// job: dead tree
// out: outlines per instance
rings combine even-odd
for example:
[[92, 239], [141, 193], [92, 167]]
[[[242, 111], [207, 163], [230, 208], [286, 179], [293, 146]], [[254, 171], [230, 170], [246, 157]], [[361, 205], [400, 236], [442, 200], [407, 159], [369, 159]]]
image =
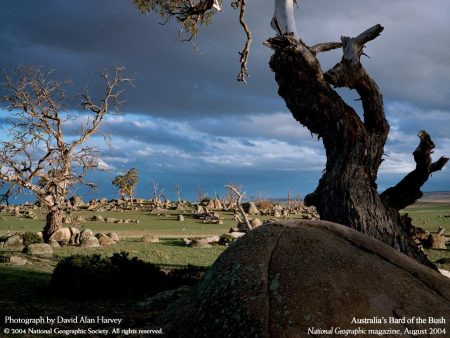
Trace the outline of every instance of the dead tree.
[[[427, 265], [432, 265], [409, 237], [408, 222], [400, 217], [399, 210], [416, 201], [422, 194], [420, 189], [431, 173], [442, 169], [449, 159], [444, 156], [435, 162], [430, 159], [434, 145], [427, 131], [419, 131], [420, 144], [413, 153], [417, 168], [405, 177], [400, 183], [380, 194], [377, 190], [377, 176], [389, 130], [389, 126], [385, 116], [381, 92], [373, 79], [369, 76], [360, 62], [365, 44], [374, 39], [382, 32], [383, 27], [376, 25], [354, 38], [342, 37], [340, 42], [321, 43], [310, 47], [299, 40], [294, 14], [296, 0], [274, 0], [275, 10], [271, 25], [278, 35], [265, 43], [276, 52], [269, 62], [279, 86], [279, 94], [285, 101], [294, 118], [323, 140], [327, 157], [326, 169], [315, 192], [305, 197], [305, 204], [315, 206], [323, 219], [343, 224], [382, 241]], [[153, 11], [166, 18], [175, 17], [184, 29], [187, 23], [194, 23], [195, 29], [211, 20], [204, 20], [215, 12], [212, 0], [170, 0], [163, 2], [152, 0], [134, 0], [142, 11]], [[241, 53], [241, 69], [237, 80], [244, 81], [247, 74], [247, 62], [252, 38], [244, 17], [246, 10], [246, 0], [234, 0], [230, 4], [240, 12], [239, 21], [246, 35], [246, 44]], [[333, 87], [345, 87], [356, 90], [361, 97], [364, 114], [363, 119], [340, 97]], [[329, 71], [323, 72], [315, 55], [337, 48], [343, 48], [343, 59]], [[202, 9], [200, 16], [192, 8]]]
[[243, 219], [243, 223], [244, 223], [248, 230], [252, 230], [252, 227], [246, 214], [241, 204], [242, 197], [245, 195], [245, 192], [242, 193], [239, 188], [235, 185], [232, 184], [228, 184], [224, 186], [236, 196], [235, 202], [236, 206], [241, 214]]
[[[384, 242], [426, 265], [432, 265], [409, 237], [407, 228], [398, 211], [413, 203], [422, 196], [421, 187], [427, 180], [430, 174], [443, 168], [449, 158], [443, 157], [432, 163], [431, 154], [435, 147], [428, 133], [424, 131], [419, 132], [420, 143], [413, 154], [417, 167], [399, 183], [379, 195], [376, 182], [378, 170], [384, 153], [384, 147], [389, 130], [389, 125], [385, 117], [382, 94], [374, 80], [368, 75], [360, 61], [364, 45], [379, 36], [383, 29], [379, 24], [370, 28], [354, 38], [342, 37], [341, 42], [323, 43], [310, 47], [290, 34], [284, 34], [268, 40], [265, 44], [275, 51], [269, 63], [279, 87], [279, 94], [285, 101], [294, 118], [323, 140], [327, 157], [327, 161], [325, 171], [316, 190], [305, 197], [305, 205], [315, 205], [322, 219], [343, 224]], [[362, 119], [340, 96], [332, 87], [345, 87], [356, 90], [361, 98], [364, 114]], [[323, 72], [316, 57], [317, 53], [343, 47], [343, 59], [327, 72]]]
[[94, 188], [94, 184], [84, 181], [88, 171], [99, 167], [97, 149], [87, 144], [88, 139], [97, 132], [107, 115], [116, 111], [122, 91], [119, 87], [123, 82], [130, 82], [130, 80], [122, 77], [120, 68], [116, 68], [112, 76], [107, 71], [101, 75], [105, 85], [105, 91], [99, 103], [95, 103], [86, 91], [82, 99], [82, 108], [89, 113], [80, 123], [78, 136], [65, 137], [65, 125], [72, 117], [64, 109], [65, 93], [61, 82], [48, 79], [51, 74], [44, 74], [39, 68], [21, 67], [16, 70], [15, 76], [8, 76], [3, 86], [5, 94], [1, 97], [0, 101], [6, 103], [10, 115], [8, 140], [2, 142], [0, 148], [0, 179], [25, 189], [31, 190], [47, 209], [46, 223], [43, 231], [44, 239], [48, 239], [52, 233], [62, 227], [66, 197], [71, 187], [77, 184], [84, 184]]
[[175, 183], [175, 193], [178, 204], [179, 203], [181, 202], [181, 194], [182, 188], [181, 190], [181, 185], [177, 183], [176, 185]]
[[159, 183], [154, 180], [152, 180], [153, 193], [154, 197], [154, 203], [159, 206], [162, 202], [162, 201], [163, 196], [165, 200], [165, 197], [163, 193], [164, 191], [164, 189], [159, 189]]

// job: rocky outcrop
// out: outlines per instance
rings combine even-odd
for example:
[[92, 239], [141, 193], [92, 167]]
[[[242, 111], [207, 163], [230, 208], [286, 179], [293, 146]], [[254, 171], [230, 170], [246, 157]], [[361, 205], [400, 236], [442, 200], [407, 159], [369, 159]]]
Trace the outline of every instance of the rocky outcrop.
[[53, 255], [53, 250], [51, 245], [50, 244], [42, 243], [34, 243], [36, 244], [31, 244], [27, 246], [24, 250], [24, 253], [35, 256], [49, 256]]
[[383, 243], [344, 226], [324, 221], [284, 221], [261, 226], [231, 244], [208, 271], [201, 283], [191, 289], [188, 294], [171, 304], [160, 316], [157, 322], [169, 337], [306, 337], [310, 328], [327, 330], [338, 326], [342, 329], [397, 329], [404, 333], [406, 329], [427, 329], [428, 325], [395, 323], [389, 324], [368, 324], [354, 321], [370, 318], [390, 318], [397, 319], [419, 317], [447, 318], [447, 323], [433, 326], [449, 331], [450, 295], [450, 279], [404, 255]]

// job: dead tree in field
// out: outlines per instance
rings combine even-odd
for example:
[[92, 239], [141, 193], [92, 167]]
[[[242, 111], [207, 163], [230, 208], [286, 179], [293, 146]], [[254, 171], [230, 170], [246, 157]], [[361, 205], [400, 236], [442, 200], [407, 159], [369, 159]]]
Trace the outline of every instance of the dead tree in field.
[[116, 111], [122, 91], [119, 87], [122, 83], [131, 81], [121, 76], [121, 69], [117, 67], [112, 76], [106, 72], [101, 75], [106, 87], [99, 104], [93, 102], [87, 92], [83, 95], [82, 106], [88, 115], [80, 115], [81, 119], [78, 136], [66, 137], [65, 123], [74, 118], [64, 110], [65, 93], [61, 82], [48, 79], [51, 74], [45, 74], [38, 68], [26, 68], [22, 67], [17, 69], [13, 77], [8, 76], [4, 85], [4, 95], [0, 97], [0, 101], [5, 103], [10, 111], [8, 133], [9, 139], [0, 143], [0, 180], [32, 191], [38, 200], [42, 202], [47, 210], [46, 224], [43, 231], [44, 239], [48, 239], [52, 233], [62, 227], [66, 197], [71, 187], [77, 184], [84, 184], [94, 187], [92, 183], [86, 182], [84, 178], [89, 170], [99, 168], [97, 148], [86, 144], [90, 137], [96, 134], [107, 115]]
[[[420, 142], [413, 154], [417, 167], [399, 183], [379, 195], [376, 182], [378, 170], [381, 163], [385, 144], [389, 130], [389, 125], [385, 117], [382, 94], [374, 80], [369, 76], [360, 62], [364, 45], [379, 36], [384, 28], [377, 24], [354, 38], [342, 37], [341, 42], [325, 43], [309, 47], [289, 34], [282, 35], [268, 40], [265, 44], [276, 51], [269, 62], [279, 86], [279, 93], [284, 99], [294, 118], [323, 140], [327, 157], [326, 169], [316, 190], [305, 197], [305, 205], [315, 205], [322, 219], [343, 224], [382, 241], [425, 264], [430, 265], [426, 257], [409, 238], [409, 230], [398, 211], [413, 203], [422, 196], [421, 187], [427, 180], [430, 174], [443, 168], [449, 158], [443, 157], [432, 163], [431, 154], [435, 146], [427, 132], [422, 130], [418, 134]], [[345, 87], [356, 90], [361, 97], [364, 114], [362, 120], [357, 114], [336, 92], [332, 87]], [[317, 53], [340, 47], [344, 50], [342, 60], [327, 72], [323, 72], [316, 57]]]
[[235, 204], [242, 216], [242, 220], [240, 222], [244, 224], [247, 228], [248, 230], [252, 230], [252, 227], [246, 214], [242, 206], [241, 201], [243, 197], [245, 194], [245, 192], [241, 192], [239, 186], [232, 184], [228, 184], [224, 186], [229, 190], [229, 194], [230, 196], [234, 195], [235, 197]]
[[[426, 265], [433, 266], [409, 237], [409, 221], [399, 215], [399, 210], [415, 202], [423, 193], [419, 190], [432, 173], [442, 169], [449, 159], [444, 156], [433, 163], [431, 155], [435, 146], [426, 130], [418, 132], [420, 142], [413, 154], [417, 168], [395, 186], [380, 194], [377, 190], [377, 175], [381, 163], [389, 128], [385, 115], [381, 91], [375, 82], [366, 72], [360, 61], [364, 45], [379, 36], [383, 29], [379, 24], [352, 38], [343, 36], [340, 42], [320, 43], [309, 47], [301, 41], [295, 25], [294, 10], [297, 0], [274, 0], [275, 10], [271, 25], [278, 35], [264, 43], [275, 51], [269, 63], [279, 87], [279, 94], [285, 101], [294, 118], [323, 140], [327, 158], [326, 168], [316, 190], [305, 197], [305, 204], [316, 207], [322, 219], [343, 224], [382, 241]], [[186, 17], [177, 15], [177, 10], [190, 17], [193, 4], [210, 4], [202, 14], [212, 15], [214, 8], [210, 0], [173, 0], [162, 3], [154, 0], [135, 0], [134, 3], [147, 4], [147, 11], [154, 11], [167, 18], [173, 16], [184, 25]], [[247, 74], [247, 60], [252, 37], [244, 20], [246, 0], [231, 1], [232, 6], [240, 10], [240, 23], [247, 37], [246, 44], [241, 54], [241, 71], [237, 79], [243, 80]], [[361, 98], [364, 114], [362, 119], [339, 95], [333, 87], [345, 87], [356, 90]], [[341, 47], [343, 51], [342, 60], [327, 72], [322, 71], [316, 54]], [[204, 23], [196, 11], [195, 22], [195, 27]]]

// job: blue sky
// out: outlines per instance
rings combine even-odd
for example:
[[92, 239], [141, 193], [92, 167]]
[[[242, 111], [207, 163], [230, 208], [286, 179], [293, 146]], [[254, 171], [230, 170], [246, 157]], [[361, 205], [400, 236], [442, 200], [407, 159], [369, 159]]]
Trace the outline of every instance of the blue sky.
[[[86, 198], [104, 196], [111, 198], [118, 195], [110, 183], [115, 174], [136, 166], [141, 176], [137, 195], [151, 197], [151, 180], [158, 181], [169, 197], [173, 197], [175, 184], [181, 184], [183, 197], [193, 199], [200, 188], [211, 196], [224, 193], [224, 183], [239, 183], [250, 196], [258, 194], [282, 198], [290, 191], [304, 195], [314, 190], [326, 161], [322, 144], [292, 118], [283, 101], [277, 94], [277, 86], [268, 65], [271, 51], [261, 43], [274, 34], [269, 25], [273, 10], [273, 1], [266, 0], [248, 1], [248, 21], [254, 35], [249, 65], [250, 78], [246, 86], [234, 80], [239, 70], [238, 53], [244, 43], [244, 36], [238, 24], [238, 14], [225, 2], [222, 13], [215, 15], [213, 26], [205, 27], [195, 41], [196, 49], [190, 44], [177, 41], [178, 28], [175, 22], [162, 26], [158, 17], [141, 15], [128, 0], [61, 1], [3, 0], [0, 4], [0, 42], [3, 48], [0, 57], [0, 68], [8, 73], [20, 65], [37, 65], [56, 70], [56, 77], [75, 81], [68, 91], [74, 98], [71, 102], [75, 110], [82, 89], [87, 83], [92, 92], [98, 88], [95, 73], [118, 65], [126, 67], [128, 76], [134, 79], [135, 87], [128, 89], [125, 95], [127, 102], [121, 107], [122, 113], [107, 120], [101, 130], [112, 138], [111, 147], [106, 146], [100, 136], [90, 140], [101, 149], [102, 162], [109, 171], [90, 175], [99, 185], [99, 190], [91, 193], [83, 189], [79, 190]], [[414, 167], [412, 153], [418, 143], [417, 132], [423, 128], [430, 133], [437, 147], [434, 156], [450, 155], [450, 24], [450, 1], [397, 0], [393, 1], [367, 0], [302, 0], [297, 13], [299, 35], [308, 44], [329, 41], [338, 41], [341, 35], [353, 36], [378, 22], [386, 28], [381, 36], [368, 45], [363, 63], [382, 90], [391, 131], [385, 150], [385, 160], [380, 170], [378, 183], [381, 190], [393, 185]], [[450, 190], [450, 171], [446, 169], [433, 175], [422, 190], [428, 191]], [[328, 69], [340, 60], [341, 51], [334, 51], [320, 56], [323, 68]], [[342, 90], [342, 96], [359, 111], [355, 94]], [[4, 121], [0, 118], [1, 130], [5, 130]], [[2, 119], [8, 113], [1, 111]]]

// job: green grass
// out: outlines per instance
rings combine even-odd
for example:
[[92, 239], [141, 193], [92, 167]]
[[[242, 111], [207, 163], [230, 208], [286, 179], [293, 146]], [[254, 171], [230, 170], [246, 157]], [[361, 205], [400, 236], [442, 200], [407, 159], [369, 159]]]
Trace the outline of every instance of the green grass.
[[408, 213], [412, 219], [415, 226], [421, 227], [430, 232], [435, 232], [441, 225], [447, 229], [447, 233], [450, 233], [450, 203], [434, 202], [421, 202], [413, 205], [403, 210], [402, 209], [402, 213]]
[[78, 247], [73, 247], [67, 246], [54, 249], [55, 256], [60, 258], [78, 254], [88, 255], [95, 254], [99, 254], [103, 256], [111, 256], [115, 253], [119, 253], [123, 251], [130, 253], [130, 257], [137, 257], [145, 261], [161, 265], [168, 265], [183, 266], [190, 264], [200, 266], [210, 266], [220, 254], [225, 250], [225, 246], [213, 246], [210, 248], [202, 248], [186, 247], [181, 240], [175, 238], [173, 239], [163, 239], [158, 243], [145, 243], [135, 239], [127, 239], [112, 246], [85, 249], [81, 251]]
[[[183, 266], [189, 264], [209, 267], [226, 247], [214, 246], [210, 248], [193, 248], [182, 245], [181, 237], [203, 237], [225, 233], [237, 223], [231, 219], [231, 213], [221, 213], [225, 221], [223, 225], [205, 224], [185, 213], [185, 222], [175, 221], [180, 212], [174, 211], [165, 212], [160, 215], [151, 215], [145, 211], [103, 212], [92, 212], [83, 210], [75, 213], [73, 216], [81, 215], [87, 220], [96, 215], [121, 219], [140, 219], [140, 224], [111, 224], [88, 221], [76, 226], [81, 229], [89, 228], [96, 232], [117, 232], [122, 239], [114, 246], [85, 249], [66, 246], [54, 249], [54, 256], [50, 259], [34, 259], [31, 265], [15, 266], [0, 263], [0, 318], [6, 315], [21, 317], [30, 317], [42, 315], [57, 316], [85, 315], [89, 316], [106, 315], [112, 317], [123, 318], [125, 327], [142, 327], [151, 314], [136, 312], [135, 305], [140, 299], [115, 298], [113, 294], [111, 299], [83, 302], [71, 301], [61, 299], [48, 288], [52, 271], [61, 258], [77, 254], [89, 255], [97, 253], [107, 257], [115, 253], [125, 251], [145, 261], [165, 266]], [[445, 226], [450, 233], [450, 217], [443, 217], [450, 214], [450, 203], [418, 203], [402, 211], [411, 216], [415, 225], [420, 226], [429, 231], [435, 231], [440, 226]], [[46, 216], [39, 210], [35, 210], [38, 220], [19, 218], [9, 214], [0, 213], [0, 234], [10, 231], [42, 231]], [[426, 250], [426, 254], [432, 262], [444, 257], [450, 258], [450, 250]], [[139, 238], [147, 233], [161, 238], [160, 243], [142, 243]], [[11, 249], [0, 248], [0, 254], [21, 254]], [[450, 264], [444, 264], [437, 267], [450, 270]]]
[[[122, 237], [141, 237], [147, 234], [153, 235], [159, 237], [203, 237], [221, 234], [228, 232], [229, 228], [236, 226], [236, 221], [232, 220], [230, 213], [220, 213], [224, 219], [224, 224], [208, 224], [194, 218], [189, 213], [184, 214], [176, 211], [169, 211], [156, 215], [152, 215], [145, 211], [140, 210], [136, 211], [110, 212], [95, 212], [82, 210], [73, 213], [71, 217], [81, 216], [85, 218], [86, 222], [80, 224], [74, 225], [80, 229], [88, 228], [96, 232], [116, 232]], [[0, 234], [10, 231], [33, 231], [37, 232], [42, 230], [45, 223], [45, 215], [42, 211], [36, 210], [37, 217], [39, 218], [35, 220], [17, 217], [11, 214], [1, 213], [0, 224]], [[119, 219], [135, 219], [139, 220], [139, 224], [129, 223], [130, 224], [98, 222], [88, 221], [95, 215], [101, 215], [106, 219], [107, 217]], [[185, 222], [180, 222], [176, 220], [178, 214], [182, 214], [185, 218]], [[69, 223], [63, 226], [70, 226]]]

